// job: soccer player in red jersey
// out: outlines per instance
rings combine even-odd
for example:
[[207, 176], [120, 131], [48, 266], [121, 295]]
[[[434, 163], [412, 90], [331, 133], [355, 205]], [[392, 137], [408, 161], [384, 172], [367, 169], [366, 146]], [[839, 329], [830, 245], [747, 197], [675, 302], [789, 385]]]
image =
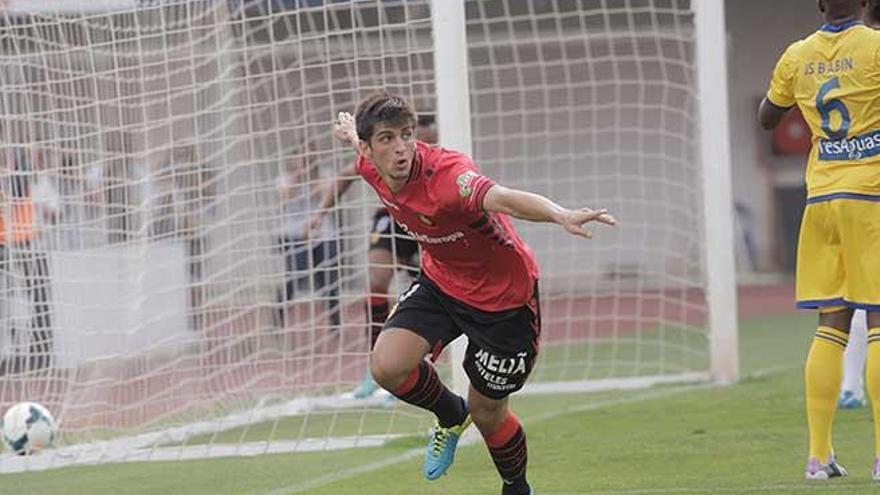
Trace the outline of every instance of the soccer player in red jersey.
[[[455, 151], [433, 146], [415, 140], [416, 113], [403, 98], [386, 92], [372, 95], [359, 104], [355, 118], [341, 112], [334, 131], [337, 138], [359, 151], [355, 170], [374, 189], [396, 222], [422, 246], [422, 273], [400, 297], [371, 353], [371, 372], [378, 383], [402, 401], [433, 412], [437, 418], [425, 455], [424, 476], [431, 481], [444, 474], [452, 463], [458, 439], [472, 420], [481, 433], [503, 482], [502, 495], [533, 495], [526, 478], [527, 451], [525, 434], [519, 421], [509, 408], [507, 396], [521, 388], [535, 363], [541, 326], [538, 291], [538, 268], [532, 253], [513, 228], [509, 216], [537, 222], [555, 222], [574, 235], [590, 238], [592, 233], [582, 225], [594, 221], [614, 226], [616, 220], [604, 210], [563, 208], [543, 196], [503, 187], [480, 173], [470, 157]], [[470, 339], [463, 365], [471, 383], [466, 401], [444, 386], [432, 364], [423, 358], [436, 354], [463, 332]]]
[[[417, 242], [399, 228], [392, 219], [386, 207], [380, 207], [374, 215], [368, 252], [368, 276], [369, 292], [366, 298], [364, 307], [367, 319], [367, 327], [371, 351], [374, 346], [389, 314], [390, 309], [388, 293], [396, 270], [401, 270], [415, 278], [419, 272], [419, 251]], [[310, 230], [322, 226], [324, 217], [356, 180], [356, 161], [342, 170], [336, 180], [325, 188], [320, 206], [315, 212], [310, 222]], [[433, 115], [418, 115], [418, 123], [415, 131], [416, 139], [431, 144], [438, 142]], [[369, 370], [365, 370], [364, 378], [352, 393], [354, 398], [362, 399], [372, 396], [378, 388]], [[390, 401], [385, 402], [386, 406], [393, 405], [394, 396], [389, 396]]]

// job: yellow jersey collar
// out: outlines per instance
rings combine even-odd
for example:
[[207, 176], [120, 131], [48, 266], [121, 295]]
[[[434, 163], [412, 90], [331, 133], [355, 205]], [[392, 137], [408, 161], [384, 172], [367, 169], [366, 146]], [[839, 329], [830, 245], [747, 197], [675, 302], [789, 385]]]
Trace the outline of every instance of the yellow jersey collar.
[[857, 19], [852, 19], [844, 22], [835, 24], [827, 23], [823, 24], [818, 30], [825, 32], [838, 33], [846, 30], [854, 26], [863, 24], [863, 22]]

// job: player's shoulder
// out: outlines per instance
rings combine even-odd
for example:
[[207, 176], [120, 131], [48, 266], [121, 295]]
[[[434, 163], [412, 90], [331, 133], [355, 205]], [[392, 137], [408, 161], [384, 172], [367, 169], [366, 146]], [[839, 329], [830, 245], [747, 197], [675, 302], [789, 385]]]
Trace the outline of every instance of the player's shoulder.
[[425, 143], [419, 142], [419, 153], [421, 154], [427, 178], [443, 178], [465, 170], [478, 170], [472, 159], [466, 154], [459, 151]]
[[850, 33], [855, 37], [861, 39], [871, 39], [875, 40], [880, 39], [880, 30], [869, 27], [863, 24], [859, 24], [850, 28]]
[[875, 44], [880, 38], [880, 31], [866, 26], [860, 22], [847, 27], [841, 31], [833, 30], [828, 30], [824, 26], [803, 38], [790, 43], [785, 51], [798, 55], [813, 51], [831, 45], [847, 45], [867, 43]]
[[427, 145], [421, 149], [423, 161], [421, 172], [428, 186], [429, 193], [438, 205], [458, 204], [465, 198], [471, 179], [480, 175], [478, 168], [467, 154], [454, 150], [437, 146]]
[[880, 47], [880, 30], [874, 29], [863, 24], [857, 24], [843, 31], [840, 36], [825, 36], [829, 33], [824, 33], [820, 30], [814, 34], [814, 43], [818, 46], [823, 44], [828, 45], [835, 45], [840, 50], [847, 54], [854, 52], [862, 52], [875, 50]]
[[880, 30], [871, 28], [863, 25], [853, 28], [853, 32], [850, 45], [852, 50], [861, 51], [859, 50], [874, 49], [871, 51], [876, 52], [880, 47]]
[[787, 46], [783, 52], [782, 57], [786, 58], [799, 59], [806, 55], [815, 48], [816, 43], [820, 41], [820, 38], [817, 31], [803, 38], [793, 41]]

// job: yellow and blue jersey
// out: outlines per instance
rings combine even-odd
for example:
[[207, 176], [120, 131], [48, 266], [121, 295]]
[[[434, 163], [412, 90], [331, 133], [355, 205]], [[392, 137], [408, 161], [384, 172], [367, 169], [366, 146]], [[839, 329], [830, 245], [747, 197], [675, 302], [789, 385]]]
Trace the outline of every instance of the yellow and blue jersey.
[[880, 32], [869, 28], [857, 21], [840, 25], [824, 25], [812, 35], [789, 46], [776, 65], [767, 95], [769, 101], [779, 107], [798, 106], [812, 132], [812, 148], [809, 156], [806, 174], [809, 203], [838, 198], [880, 200]]

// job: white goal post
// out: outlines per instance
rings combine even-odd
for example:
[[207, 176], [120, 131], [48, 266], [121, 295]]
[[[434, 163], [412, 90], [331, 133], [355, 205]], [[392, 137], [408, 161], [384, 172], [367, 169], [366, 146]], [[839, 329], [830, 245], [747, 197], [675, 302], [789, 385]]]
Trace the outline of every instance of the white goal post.
[[721, 383], [735, 383], [739, 375], [736, 276], [733, 249], [733, 213], [727, 80], [727, 35], [724, 13], [724, 0], [699, 0], [695, 6], [695, 12], [698, 85], [700, 97], [700, 156], [703, 169], [703, 191], [706, 265], [709, 314], [711, 369], [713, 379]]
[[[471, 138], [471, 121], [466, 24], [464, 1], [453, 1], [431, 0], [434, 49], [434, 60], [437, 108], [443, 109], [443, 114], [437, 125], [442, 145], [472, 155], [473, 149]], [[450, 352], [453, 369], [453, 390], [463, 396], [467, 393], [469, 381], [461, 365], [463, 361], [467, 344], [467, 336], [462, 336], [450, 345]]]
[[[576, 393], [696, 380], [729, 383], [738, 379], [736, 300], [733, 260], [723, 0], [105, 0], [101, 2], [5, 0], [0, 20], [0, 233], [0, 410], [24, 399], [44, 404], [62, 425], [58, 446], [28, 459], [0, 453], [0, 473], [132, 460], [159, 460], [381, 446], [386, 440], [419, 433], [431, 418], [380, 393], [361, 400], [351, 393], [366, 371], [369, 353], [365, 313], [372, 222], [379, 202], [360, 182], [344, 195], [311, 239], [302, 236], [304, 222], [317, 210], [315, 198], [355, 157], [331, 138], [331, 123], [339, 111], [353, 112], [359, 99], [384, 88], [410, 99], [420, 113], [434, 117], [441, 145], [468, 152], [485, 173], [505, 185], [543, 194], [568, 207], [607, 207], [621, 222], [615, 229], [596, 227], [594, 240], [576, 239], [554, 225], [514, 222], [541, 265], [542, 340], [539, 361], [523, 394]], [[459, 392], [468, 386], [459, 367], [464, 346], [456, 342], [438, 366]], [[404, 290], [409, 278], [399, 271], [390, 296]]]
[[[700, 142], [700, 157], [703, 168], [703, 198], [706, 253], [713, 253], [704, 260], [706, 266], [711, 362], [711, 377], [721, 383], [732, 383], [738, 379], [738, 355], [735, 266], [733, 255], [733, 219], [731, 190], [727, 84], [726, 35], [723, 0], [704, 0], [695, 5], [696, 48], [701, 137]], [[439, 124], [439, 133], [443, 138], [443, 144], [470, 154], [472, 150], [470, 96], [468, 85], [468, 57], [464, 0], [432, 0], [435, 53], [435, 67], [438, 107], [446, 109]], [[467, 378], [459, 367], [455, 369], [456, 390], [463, 394], [467, 388]], [[453, 362], [462, 362], [465, 347], [461, 338], [453, 347]], [[593, 383], [582, 383], [585, 389], [593, 389]], [[562, 390], [574, 390], [569, 382]], [[553, 386], [540, 389], [554, 390]]]

